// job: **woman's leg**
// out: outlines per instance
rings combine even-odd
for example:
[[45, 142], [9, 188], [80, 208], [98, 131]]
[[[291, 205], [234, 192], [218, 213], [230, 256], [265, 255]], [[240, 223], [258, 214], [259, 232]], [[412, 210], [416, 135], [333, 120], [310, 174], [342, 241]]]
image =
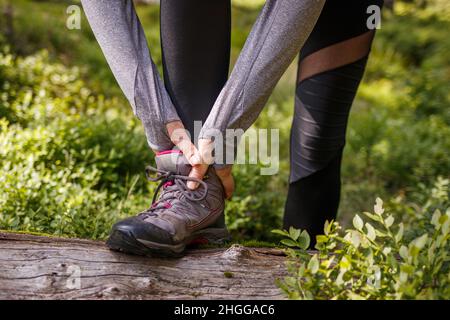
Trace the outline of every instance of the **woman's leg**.
[[[226, 157], [217, 156], [215, 164], [222, 168], [224, 164], [223, 160], [230, 158], [228, 153], [234, 154], [236, 143], [235, 135], [227, 135], [227, 130], [245, 131], [254, 123], [265, 105], [279, 79], [292, 62], [313, 29], [326, 0], [267, 0], [254, 24], [227, 82], [218, 97], [201, 130], [200, 138], [205, 139], [206, 145], [209, 141], [214, 140], [215, 153]], [[220, 139], [219, 133], [226, 139]]]
[[341, 179], [340, 175], [341, 161], [349, 112], [364, 72], [375, 30], [367, 29], [367, 8], [371, 5], [382, 6], [382, 0], [349, 0], [343, 5], [341, 1], [327, 0], [316, 26], [302, 50], [300, 58], [294, 118], [291, 134], [291, 173], [289, 190], [285, 209], [284, 228], [292, 226], [308, 230], [314, 242], [316, 234], [322, 234], [325, 221], [336, 218], [340, 197]]
[[161, 40], [163, 56], [164, 82], [177, 111], [185, 127], [189, 132], [194, 141], [194, 121], [200, 121], [204, 123], [217, 97], [227, 80], [229, 67], [231, 26], [231, 7], [230, 0], [161, 0]]
[[172, 149], [173, 145], [167, 133], [165, 125], [170, 122], [180, 120], [154, 64], [152, 60], [143, 30], [134, 8], [132, 0], [82, 0], [84, 11], [96, 38], [119, 85], [132, 106], [134, 113], [142, 121], [150, 147], [156, 151]]

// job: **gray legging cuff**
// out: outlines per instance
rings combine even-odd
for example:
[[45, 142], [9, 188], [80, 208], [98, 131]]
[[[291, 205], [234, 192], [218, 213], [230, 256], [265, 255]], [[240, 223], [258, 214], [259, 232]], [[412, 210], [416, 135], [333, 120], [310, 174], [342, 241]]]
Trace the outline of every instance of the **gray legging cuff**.
[[120, 87], [129, 101], [135, 114], [143, 123], [149, 144], [153, 150], [166, 150], [173, 147], [165, 127], [166, 123], [180, 119], [178, 115], [154, 63], [151, 57], [143, 29], [138, 18], [132, 0], [81, 0], [82, 4], [89, 23], [113, 73]]
[[[228, 81], [219, 96], [199, 135], [200, 138], [210, 139], [218, 129], [224, 138], [226, 129], [240, 129], [247, 130], [257, 118], [281, 76], [292, 62], [309, 36], [322, 10], [325, 0], [267, 0], [247, 40]], [[215, 146], [226, 152], [225, 143]]]

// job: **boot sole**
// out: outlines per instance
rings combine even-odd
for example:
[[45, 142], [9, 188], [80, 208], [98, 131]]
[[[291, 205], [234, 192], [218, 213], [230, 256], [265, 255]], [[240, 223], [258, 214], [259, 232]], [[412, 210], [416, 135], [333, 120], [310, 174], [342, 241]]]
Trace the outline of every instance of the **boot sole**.
[[106, 243], [106, 244], [111, 250], [138, 255], [145, 256], [179, 257], [182, 256], [187, 246], [191, 244], [222, 244], [229, 240], [230, 236], [226, 228], [206, 228], [192, 233], [190, 237], [179, 243], [170, 245], [145, 240], [136, 238], [131, 231], [117, 229], [113, 230]]

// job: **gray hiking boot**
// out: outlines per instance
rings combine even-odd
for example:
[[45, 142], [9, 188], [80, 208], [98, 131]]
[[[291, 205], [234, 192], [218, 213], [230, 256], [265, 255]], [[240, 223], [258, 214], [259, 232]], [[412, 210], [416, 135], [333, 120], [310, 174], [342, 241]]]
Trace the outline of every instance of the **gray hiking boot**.
[[[229, 235], [224, 220], [224, 192], [223, 187], [213, 168], [209, 168], [207, 173], [202, 181], [188, 177], [191, 167], [182, 153], [177, 150], [159, 153], [155, 158], [158, 169], [149, 166], [146, 170], [148, 179], [152, 181], [161, 181], [154, 195], [151, 207], [134, 217], [127, 218], [117, 223], [113, 227], [107, 244], [111, 249], [141, 255], [153, 254], [170, 255], [177, 255], [183, 252], [187, 244], [195, 243], [221, 243], [228, 239]], [[200, 185], [197, 190], [193, 191], [187, 188], [186, 184], [188, 180], [198, 181]], [[162, 187], [162, 193], [157, 198], [158, 192]], [[151, 177], [151, 173], [156, 173], [156, 177]]]

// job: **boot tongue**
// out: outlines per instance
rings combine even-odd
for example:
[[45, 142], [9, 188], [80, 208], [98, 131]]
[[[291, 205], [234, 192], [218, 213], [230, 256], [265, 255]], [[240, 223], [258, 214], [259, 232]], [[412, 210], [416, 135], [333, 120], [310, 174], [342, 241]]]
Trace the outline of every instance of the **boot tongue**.
[[155, 157], [156, 164], [158, 169], [165, 171], [169, 171], [176, 174], [185, 176], [189, 175], [191, 170], [191, 166], [188, 162], [186, 158], [181, 151], [177, 150], [168, 150], [170, 151], [165, 151], [158, 153]]

